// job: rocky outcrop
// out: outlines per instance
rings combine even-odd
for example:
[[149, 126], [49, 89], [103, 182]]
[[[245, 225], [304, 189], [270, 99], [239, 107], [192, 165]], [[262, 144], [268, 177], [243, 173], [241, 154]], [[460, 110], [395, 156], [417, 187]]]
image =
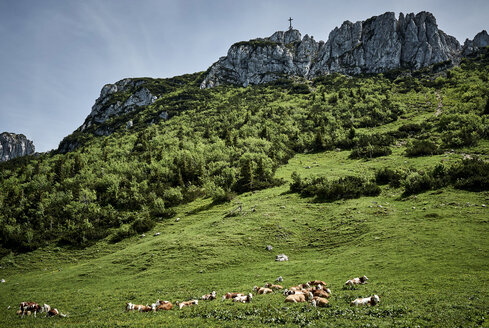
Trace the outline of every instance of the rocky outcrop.
[[84, 124], [81, 128], [81, 132], [95, 123], [100, 124], [105, 122], [111, 118], [135, 111], [140, 108], [154, 103], [157, 99], [148, 89], [143, 87], [137, 88], [145, 82], [131, 79], [124, 79], [114, 84], [108, 84], [104, 86], [98, 99], [96, 100], [91, 112], [86, 119]]
[[463, 50], [463, 55], [466, 56], [476, 52], [481, 48], [489, 46], [489, 36], [486, 30], [483, 30], [475, 36], [473, 40], [466, 39], [464, 43]]
[[[155, 102], [158, 98], [145, 86], [146, 79], [135, 79], [127, 78], [112, 84], [106, 84], [102, 89], [100, 95], [96, 100], [89, 115], [87, 117], [82, 125], [71, 135], [63, 139], [58, 148], [59, 152], [64, 153], [72, 151], [79, 146], [79, 139], [73, 134], [80, 133], [90, 133], [99, 136], [106, 136], [111, 134], [121, 126], [125, 126], [126, 130], [133, 126], [133, 121], [129, 119], [123, 123], [119, 122], [114, 123], [110, 121], [113, 118], [117, 118], [132, 112], [136, 112]], [[167, 112], [165, 112], [160, 114], [168, 118]]]
[[415, 69], [446, 61], [458, 62], [461, 48], [456, 38], [446, 34], [438, 28], [435, 17], [427, 12], [406, 15], [400, 14], [398, 20], [391, 11], [382, 15], [354, 23], [347, 21], [330, 33], [327, 42], [318, 42], [308, 35], [302, 38], [299, 31], [291, 29], [286, 32], [276, 32], [272, 36], [234, 44], [229, 50], [227, 55], [211, 66], [201, 86], [203, 88], [213, 87], [225, 83], [243, 85], [264, 83], [286, 76], [297, 76], [309, 79], [325, 74], [337, 72], [346, 74], [377, 73], [400, 68]]
[[0, 134], [0, 162], [10, 160], [14, 158], [32, 154], [36, 151], [32, 141], [28, 140], [23, 134], [18, 134], [5, 132]]

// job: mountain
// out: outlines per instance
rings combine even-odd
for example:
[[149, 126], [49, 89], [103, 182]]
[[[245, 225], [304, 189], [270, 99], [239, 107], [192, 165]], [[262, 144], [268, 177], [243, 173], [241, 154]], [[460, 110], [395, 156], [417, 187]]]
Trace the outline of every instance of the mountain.
[[22, 134], [18, 134], [12, 133], [4, 132], [0, 134], [0, 162], [10, 160], [14, 158], [32, 154], [35, 152], [35, 148], [33, 142], [29, 140]]
[[206, 88], [228, 83], [238, 85], [258, 84], [272, 81], [287, 76], [295, 76], [310, 79], [326, 74], [337, 73], [352, 75], [364, 73], [380, 73], [395, 69], [407, 69], [414, 70], [431, 65], [444, 62], [456, 64], [460, 61], [462, 53], [467, 54], [487, 44], [487, 33], [476, 37], [473, 42], [468, 40], [463, 50], [455, 38], [448, 35], [438, 28], [435, 17], [431, 13], [423, 12], [416, 14], [400, 14], [398, 20], [393, 12], [387, 13], [354, 23], [346, 21], [330, 33], [327, 42], [318, 41], [306, 34], [303, 38], [298, 30], [290, 29], [285, 32], [276, 32], [270, 37], [235, 43], [229, 50], [227, 56], [221, 58], [210, 67], [201, 87]]
[[[90, 113], [80, 127], [60, 143], [57, 151], [64, 153], [72, 151], [81, 145], [92, 136], [107, 136], [119, 129], [130, 129], [137, 125], [153, 124], [161, 120], [167, 120], [171, 115], [176, 113], [175, 107], [168, 106], [168, 95], [186, 83], [199, 83], [201, 90], [224, 84], [247, 86], [251, 84], [261, 84], [284, 78], [296, 77], [312, 79], [334, 73], [353, 75], [364, 73], [377, 73], [400, 69], [413, 70], [436, 64], [441, 68], [447, 68], [459, 63], [463, 57], [478, 51], [488, 44], [489, 37], [485, 31], [481, 32], [472, 40], [467, 40], [462, 48], [455, 38], [446, 34], [438, 28], [435, 17], [431, 13], [423, 12], [416, 14], [400, 15], [398, 20], [393, 12], [387, 13], [354, 23], [346, 21], [330, 33], [327, 42], [319, 41], [306, 34], [303, 38], [298, 30], [278, 31], [269, 37], [234, 43], [229, 50], [227, 56], [221, 58], [204, 73], [197, 73], [171, 79], [129, 78], [104, 86]], [[153, 114], [141, 120], [139, 113], [150, 106]]]

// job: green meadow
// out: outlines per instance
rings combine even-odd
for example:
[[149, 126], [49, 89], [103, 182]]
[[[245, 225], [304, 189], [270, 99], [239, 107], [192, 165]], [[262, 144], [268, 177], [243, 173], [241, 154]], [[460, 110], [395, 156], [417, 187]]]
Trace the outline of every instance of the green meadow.
[[[26, 254], [4, 257], [1, 261], [0, 275], [7, 281], [1, 285], [0, 312], [0, 325], [4, 327], [61, 326], [85, 327], [242, 326], [298, 325], [303, 326], [431, 326], [448, 327], [488, 325], [489, 300], [487, 274], [489, 270], [489, 207], [481, 206], [489, 203], [489, 192], [477, 193], [446, 188], [403, 198], [400, 188], [383, 187], [380, 196], [327, 202], [318, 202], [291, 192], [287, 183], [278, 187], [240, 194], [229, 203], [213, 205], [211, 199], [199, 199], [176, 209], [178, 222], [173, 217], [157, 224], [145, 237], [136, 236], [114, 244], [102, 241], [85, 249], [73, 249], [48, 246]], [[348, 151], [331, 151], [297, 156], [276, 172], [277, 176], [287, 179], [293, 170], [306, 175], [372, 175], [377, 165], [407, 166], [412, 165], [421, 166], [442, 161], [460, 161], [461, 155], [457, 153], [407, 160], [400, 154], [368, 161], [348, 159]], [[287, 304], [279, 291], [273, 295], [255, 295], [251, 304], [239, 304], [219, 299], [226, 292], [251, 292], [252, 286], [274, 281], [278, 276], [282, 276], [286, 287], [313, 279], [325, 280], [332, 291], [329, 308], [314, 308], [309, 304]], [[159, 299], [173, 302], [197, 298], [216, 289], [218, 300], [199, 303], [198, 307], [154, 313], [124, 312], [125, 303], [150, 304]], [[67, 318], [26, 317], [22, 319], [14, 314], [19, 303], [25, 299], [49, 304], [68, 314]], [[381, 303], [374, 308], [351, 308], [348, 303], [357, 297], [367, 297], [374, 294], [380, 295]], [[369, 283], [350, 290], [343, 287], [345, 280], [366, 274]], [[288, 254], [289, 262], [274, 262], [275, 254]], [[243, 210], [233, 217], [227, 214], [241, 205]], [[265, 245], [273, 245], [273, 251], [265, 251]]]

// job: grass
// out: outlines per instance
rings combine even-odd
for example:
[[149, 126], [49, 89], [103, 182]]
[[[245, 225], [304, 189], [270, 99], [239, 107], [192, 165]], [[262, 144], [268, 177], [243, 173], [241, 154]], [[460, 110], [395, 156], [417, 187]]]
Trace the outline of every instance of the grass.
[[[236, 327], [301, 326], [334, 327], [435, 326], [440, 327], [489, 326], [489, 285], [487, 277], [489, 270], [489, 206], [489, 193], [473, 193], [448, 188], [405, 198], [401, 197], [402, 190], [383, 186], [381, 196], [322, 203], [289, 192], [288, 184], [266, 190], [242, 194], [229, 203], [213, 205], [210, 199], [199, 199], [177, 209], [178, 222], [173, 218], [159, 224], [144, 237], [136, 236], [114, 244], [104, 241], [85, 249], [70, 249], [51, 246], [26, 254], [6, 256], [0, 260], [0, 277], [7, 281], [0, 285], [0, 327], [115, 327], [199, 327], [203, 326]], [[283, 275], [285, 287], [312, 279], [326, 280], [333, 293], [329, 308], [316, 309], [304, 304], [286, 305], [283, 295], [257, 295], [250, 305], [219, 301], [201, 302], [198, 307], [154, 313], [125, 313], [125, 302], [146, 304], [161, 299], [175, 301], [196, 298], [215, 289], [219, 296], [228, 291], [249, 292], [253, 286], [273, 281]], [[393, 155], [368, 160], [348, 160], [349, 151], [336, 151], [297, 155], [277, 171], [277, 177], [290, 181], [291, 172], [298, 171], [303, 177], [318, 174], [333, 177], [352, 175], [373, 177], [374, 170], [382, 166], [399, 167], [431, 167], [439, 162], [454, 163], [464, 156], [459, 152], [416, 158], [405, 158], [403, 146], [393, 147]], [[49, 304], [68, 314], [67, 318], [20, 318], [14, 315], [20, 301], [32, 301]], [[349, 302], [356, 297], [366, 297], [377, 293], [381, 299], [380, 305], [373, 308], [350, 308]], [[351, 290], [343, 289], [343, 283], [349, 278], [366, 274], [370, 283]], [[481, 142], [476, 148], [462, 150], [467, 153], [489, 154], [489, 143]], [[274, 262], [275, 254], [288, 254], [289, 262]], [[240, 204], [243, 210], [239, 216], [225, 217]], [[272, 252], [264, 250], [268, 243], [274, 247]]]

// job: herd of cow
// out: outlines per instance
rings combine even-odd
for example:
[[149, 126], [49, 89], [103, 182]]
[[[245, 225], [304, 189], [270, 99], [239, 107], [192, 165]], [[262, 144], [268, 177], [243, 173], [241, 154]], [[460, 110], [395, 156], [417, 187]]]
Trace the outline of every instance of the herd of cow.
[[[281, 285], [267, 283], [262, 287], [254, 286], [252, 291], [259, 295], [270, 294], [283, 289], [283, 295], [286, 296], [285, 301], [291, 303], [310, 302], [313, 307], [325, 307], [329, 305], [329, 299], [331, 296], [331, 291], [325, 282], [320, 280], [313, 280], [306, 283], [284, 289]], [[148, 312], [162, 310], [169, 310], [173, 309], [173, 304], [169, 301], [162, 301], [158, 299], [155, 303], [148, 305], [135, 304], [128, 302], [125, 307], [126, 311]], [[250, 303], [253, 297], [253, 293], [247, 293], [228, 292], [222, 296], [222, 301], [230, 299], [235, 302]], [[380, 299], [377, 294], [367, 298], [357, 298], [350, 303], [351, 306], [361, 306], [366, 305], [373, 306], [379, 303]], [[357, 278], [350, 279], [345, 283], [345, 287], [351, 287], [362, 284], [366, 284], [368, 278], [365, 276]], [[180, 302], [178, 300], [175, 304], [181, 309], [185, 307], [199, 305], [199, 299]], [[201, 300], [211, 301], [217, 299], [217, 295], [215, 291], [202, 296]]]
[[[331, 291], [325, 282], [320, 280], [313, 280], [306, 283], [301, 284], [284, 289], [281, 285], [268, 283], [262, 287], [254, 286], [252, 291], [259, 295], [270, 294], [283, 289], [283, 295], [286, 296], [285, 301], [291, 303], [310, 302], [312, 306], [319, 307], [325, 307], [329, 305], [329, 299], [331, 296]], [[38, 313], [46, 313], [46, 317], [66, 317], [66, 315], [60, 312], [55, 308], [51, 308], [47, 303], [42, 306], [34, 302], [22, 302], [17, 313], [22, 317], [33, 314], [34, 318]], [[148, 312], [162, 310], [169, 310], [173, 309], [173, 304], [168, 301], [157, 300], [156, 302], [150, 305], [141, 305], [128, 302], [125, 308], [126, 311]], [[226, 300], [230, 299], [235, 302], [250, 303], [253, 297], [253, 293], [244, 293], [228, 292], [222, 296], [222, 300]], [[380, 299], [377, 294], [367, 298], [357, 298], [350, 303], [351, 306], [359, 306], [368, 305], [373, 306], [379, 303]], [[346, 280], [345, 287], [351, 287], [362, 284], [366, 284], [368, 278], [365, 276]], [[193, 300], [174, 303], [181, 309], [188, 306], [198, 305], [199, 300]], [[218, 295], [214, 292], [202, 296], [200, 300], [216, 300]]]

